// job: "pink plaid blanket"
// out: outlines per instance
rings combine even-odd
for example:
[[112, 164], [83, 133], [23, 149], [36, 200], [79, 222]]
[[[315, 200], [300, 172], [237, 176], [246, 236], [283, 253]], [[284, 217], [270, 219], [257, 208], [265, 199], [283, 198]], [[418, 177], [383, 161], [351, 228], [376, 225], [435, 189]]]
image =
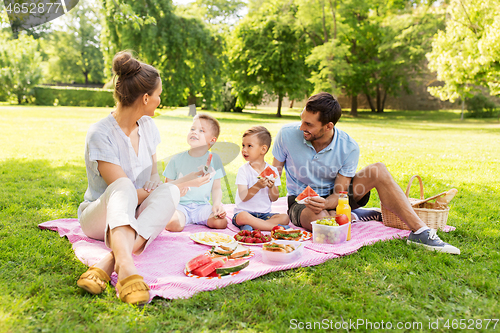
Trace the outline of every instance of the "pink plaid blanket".
[[[188, 260], [206, 251], [211, 247], [196, 243], [189, 238], [190, 234], [203, 231], [216, 231], [203, 226], [191, 225], [186, 227], [183, 232], [176, 233], [163, 231], [153, 243], [141, 255], [134, 258], [138, 270], [151, 289], [150, 294], [151, 299], [156, 296], [170, 299], [191, 297], [198, 292], [212, 290], [259, 277], [270, 272], [308, 266], [318, 265], [328, 260], [353, 253], [363, 246], [390, 239], [406, 237], [409, 231], [385, 227], [382, 223], [373, 221], [352, 224], [352, 240], [337, 245], [315, 244], [310, 240], [305, 242], [304, 255], [295, 262], [285, 265], [273, 265], [265, 264], [262, 260], [261, 247], [257, 246], [250, 247], [255, 254], [250, 260], [250, 265], [238, 274], [221, 278], [196, 278], [186, 276], [184, 272], [185, 265]], [[76, 255], [85, 265], [90, 266], [97, 262], [110, 251], [104, 243], [87, 237], [82, 231], [77, 219], [59, 219], [39, 224], [39, 228], [57, 231], [61, 237], [66, 236], [72, 244]], [[225, 205], [228, 214], [228, 228], [217, 232], [233, 235], [239, 230], [231, 224], [229, 219], [233, 214], [234, 205]], [[273, 206], [273, 212], [286, 213], [286, 198], [280, 198]], [[117, 281], [117, 276], [114, 272], [111, 277], [113, 286]]]

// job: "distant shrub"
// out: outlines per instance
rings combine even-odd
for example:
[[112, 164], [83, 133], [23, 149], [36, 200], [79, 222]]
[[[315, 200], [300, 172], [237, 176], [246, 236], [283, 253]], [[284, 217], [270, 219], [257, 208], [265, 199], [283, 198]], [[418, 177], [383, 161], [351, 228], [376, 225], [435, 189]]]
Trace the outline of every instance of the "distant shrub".
[[115, 105], [115, 102], [113, 98], [113, 90], [94, 88], [68, 87], [59, 87], [51, 86], [53, 87], [37, 86], [35, 89], [35, 104], [40, 105], [47, 105], [74, 106], [97, 107], [110, 107]]
[[470, 98], [465, 98], [465, 102], [467, 109], [469, 112], [468, 117], [475, 118], [486, 118], [495, 117], [497, 107], [495, 103], [483, 95], [479, 94], [474, 96]]

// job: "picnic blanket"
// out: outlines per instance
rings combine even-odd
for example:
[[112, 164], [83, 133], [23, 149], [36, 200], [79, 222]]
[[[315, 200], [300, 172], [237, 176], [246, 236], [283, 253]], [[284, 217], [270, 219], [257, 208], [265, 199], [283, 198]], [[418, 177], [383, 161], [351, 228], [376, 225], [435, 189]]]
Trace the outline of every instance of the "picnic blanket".
[[[354, 223], [351, 230], [352, 237], [351, 241], [335, 245], [312, 243], [312, 240], [304, 241], [304, 255], [296, 261], [286, 265], [269, 265], [262, 261], [261, 246], [248, 246], [254, 253], [249, 266], [235, 275], [219, 278], [202, 278], [188, 277], [184, 272], [185, 265], [188, 260], [207, 251], [211, 247], [194, 242], [189, 236], [193, 233], [205, 231], [216, 231], [230, 235], [234, 235], [239, 230], [229, 221], [233, 214], [234, 205], [225, 205], [228, 218], [228, 228], [221, 230], [213, 230], [204, 226], [192, 225], [186, 226], [183, 232], [173, 232], [163, 231], [140, 256], [134, 256], [135, 263], [139, 272], [150, 287], [150, 300], [156, 296], [169, 299], [182, 298], [188, 298], [199, 292], [212, 290], [259, 277], [270, 272], [284, 270], [299, 267], [318, 265], [328, 260], [353, 253], [363, 246], [395, 238], [408, 237], [409, 231], [385, 227], [382, 223], [373, 221]], [[65, 236], [73, 244], [73, 248], [78, 259], [88, 266], [95, 264], [105, 256], [110, 250], [103, 242], [89, 238], [82, 231], [77, 219], [59, 219], [38, 224], [40, 228], [57, 231], [61, 237]], [[287, 213], [286, 198], [280, 198], [273, 206], [273, 212]], [[116, 286], [117, 276], [115, 272], [111, 277], [112, 284]], [[447, 231], [455, 229], [450, 226]]]

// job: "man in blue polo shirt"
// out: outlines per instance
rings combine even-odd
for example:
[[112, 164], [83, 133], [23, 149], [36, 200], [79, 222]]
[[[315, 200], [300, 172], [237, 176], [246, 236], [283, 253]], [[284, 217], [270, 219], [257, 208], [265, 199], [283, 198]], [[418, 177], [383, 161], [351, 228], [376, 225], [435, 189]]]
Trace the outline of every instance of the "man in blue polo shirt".
[[[330, 93], [319, 93], [309, 98], [301, 115], [301, 122], [284, 125], [277, 134], [273, 148], [274, 159], [273, 164], [281, 172], [285, 166], [288, 197], [288, 213], [293, 224], [311, 231], [311, 222], [328, 216], [334, 216], [340, 191], [348, 191], [349, 202], [354, 214], [367, 215], [377, 215], [375, 211], [363, 211], [358, 207], [363, 207], [369, 200], [371, 189], [376, 189], [383, 204], [402, 219], [412, 231], [408, 238], [408, 243], [418, 244], [428, 249], [455, 254], [461, 254], [459, 249], [440, 240], [435, 230], [428, 228], [413, 210], [402, 190], [394, 180], [383, 163], [374, 163], [356, 173], [359, 157], [359, 148], [357, 143], [346, 133], [334, 127], [341, 116], [341, 109], [337, 100]], [[321, 196], [307, 198], [304, 204], [296, 203], [295, 198], [305, 189], [308, 184]]]

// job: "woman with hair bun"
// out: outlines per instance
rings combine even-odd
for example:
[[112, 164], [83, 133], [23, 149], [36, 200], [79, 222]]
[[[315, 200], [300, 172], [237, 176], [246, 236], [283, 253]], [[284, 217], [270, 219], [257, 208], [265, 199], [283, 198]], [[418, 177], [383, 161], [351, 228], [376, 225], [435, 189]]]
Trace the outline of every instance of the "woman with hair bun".
[[131, 53], [126, 51], [116, 54], [113, 60], [113, 70], [117, 78], [114, 94], [117, 104], [117, 108], [105, 118], [91, 126], [86, 137], [85, 160], [88, 182], [88, 187], [78, 210], [79, 221], [83, 231], [88, 237], [104, 241], [112, 251], [98, 263], [91, 267], [79, 278], [77, 285], [93, 294], [100, 294], [105, 289], [114, 270], [118, 276], [117, 289], [121, 300], [127, 303], [136, 304], [149, 302], [149, 287], [138, 273], [132, 255], [142, 253], [164, 228], [175, 212], [180, 198], [180, 190], [188, 186], [200, 186], [209, 181], [209, 175], [202, 177], [197, 172], [183, 178], [184, 183], [164, 184], [157, 173], [156, 148], [160, 141], [159, 131], [151, 117], [159, 105], [162, 86], [158, 71], [152, 66], [140, 62], [132, 57]]

